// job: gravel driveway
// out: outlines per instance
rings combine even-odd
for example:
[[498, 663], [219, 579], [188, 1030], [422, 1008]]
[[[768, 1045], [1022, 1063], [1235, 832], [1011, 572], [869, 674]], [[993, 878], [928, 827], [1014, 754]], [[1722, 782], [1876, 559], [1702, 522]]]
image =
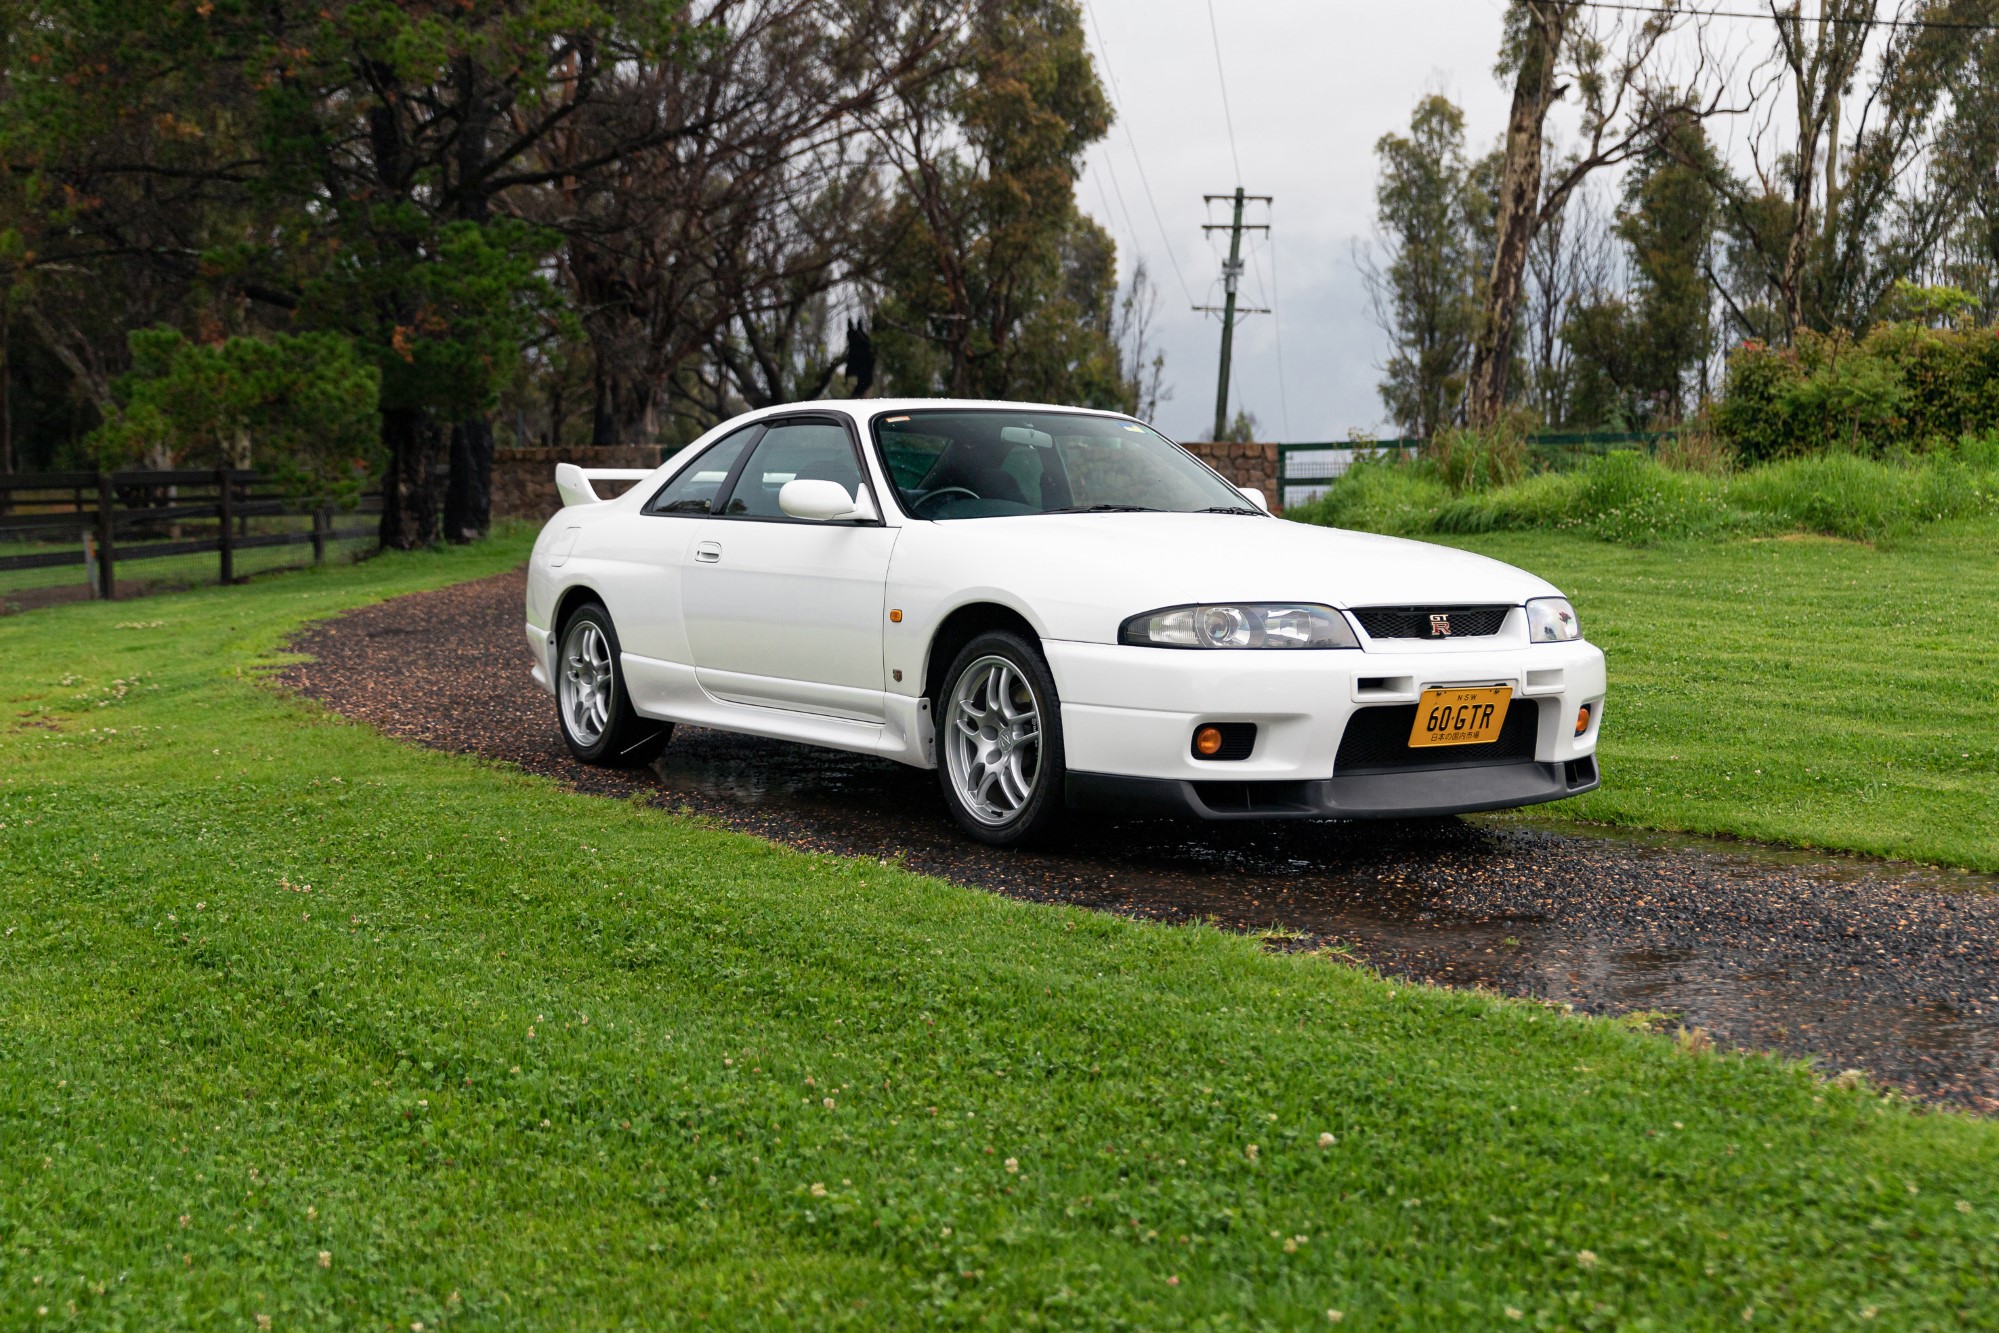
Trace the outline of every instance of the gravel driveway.
[[1826, 1069], [1863, 1068], [1880, 1082], [1989, 1113], [1999, 1111], [1999, 886], [1982, 877], [1686, 838], [1561, 833], [1465, 819], [1414, 823], [1197, 824], [1156, 821], [1091, 822], [1059, 848], [1031, 853], [990, 851], [961, 839], [945, 817], [934, 776], [881, 760], [698, 729], [681, 729], [656, 767], [631, 774], [581, 768], [563, 750], [551, 702], [530, 679], [522, 631], [523, 570], [470, 584], [405, 597], [309, 627], [293, 645], [316, 660], [286, 669], [286, 682], [344, 715], [433, 748], [502, 760], [600, 795], [648, 794], [744, 831], [808, 849], [903, 859], [911, 868], [996, 892], [1174, 922], [1206, 917], [1229, 929], [1283, 929], [1282, 947], [1342, 946], [1383, 972], [1434, 983], [1482, 986], [1597, 1011], [1660, 1010], [1726, 1044], [1812, 1056]]

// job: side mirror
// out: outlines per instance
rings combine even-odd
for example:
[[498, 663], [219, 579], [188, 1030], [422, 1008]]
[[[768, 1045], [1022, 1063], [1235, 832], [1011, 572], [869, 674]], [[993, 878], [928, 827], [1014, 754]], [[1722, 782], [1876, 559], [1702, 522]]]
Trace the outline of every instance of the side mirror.
[[1250, 487], [1240, 487], [1239, 489], [1244, 496], [1257, 509], [1267, 514], [1270, 510], [1267, 498], [1261, 489]]
[[788, 516], [813, 522], [871, 520], [878, 517], [864, 488], [856, 497], [838, 483], [828, 480], [800, 479], [785, 483], [780, 491], [778, 499], [780, 509]]

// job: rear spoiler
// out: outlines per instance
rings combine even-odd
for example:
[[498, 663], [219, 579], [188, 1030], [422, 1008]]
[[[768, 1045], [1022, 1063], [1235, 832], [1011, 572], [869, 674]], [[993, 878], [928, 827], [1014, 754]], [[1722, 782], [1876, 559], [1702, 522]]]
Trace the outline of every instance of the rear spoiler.
[[591, 484], [592, 480], [619, 481], [637, 481], [652, 476], [655, 469], [638, 469], [584, 468], [568, 463], [559, 463], [555, 470], [556, 485], [565, 506], [593, 504], [601, 502], [603, 498], [596, 494]]

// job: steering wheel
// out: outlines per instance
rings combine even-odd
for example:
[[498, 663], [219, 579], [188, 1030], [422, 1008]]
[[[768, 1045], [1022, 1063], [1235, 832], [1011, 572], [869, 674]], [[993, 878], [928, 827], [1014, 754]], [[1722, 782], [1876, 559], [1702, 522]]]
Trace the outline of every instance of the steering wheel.
[[942, 487], [927, 494], [913, 506], [913, 510], [920, 516], [936, 501], [951, 497], [954, 493], [976, 501], [983, 498], [967, 487], [953, 485]]

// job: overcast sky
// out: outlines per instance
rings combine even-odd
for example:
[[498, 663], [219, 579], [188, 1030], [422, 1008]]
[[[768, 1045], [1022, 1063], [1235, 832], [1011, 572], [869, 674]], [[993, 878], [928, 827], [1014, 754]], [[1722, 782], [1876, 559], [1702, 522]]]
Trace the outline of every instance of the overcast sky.
[[[1244, 284], [1250, 305], [1273, 288], [1278, 314], [1248, 316], [1237, 330], [1232, 404], [1255, 413], [1263, 440], [1343, 440], [1351, 428], [1371, 431], [1383, 421], [1377, 390], [1383, 338], [1371, 322], [1352, 247], [1372, 236], [1373, 145], [1384, 133], [1405, 128], [1418, 98], [1441, 90], [1467, 111], [1469, 141], [1483, 148], [1503, 129], [1509, 93], [1491, 75], [1500, 32], [1501, 0], [1214, 0], [1243, 187], [1250, 193], [1274, 195], [1269, 242], [1258, 241]], [[1237, 183], [1205, 0], [1087, 0], [1090, 46], [1122, 116], [1089, 156], [1078, 203], [1116, 236], [1123, 272], [1142, 256], [1160, 290], [1158, 329], [1172, 396], [1159, 412], [1161, 429], [1178, 438], [1206, 438], [1212, 431], [1220, 324], [1187, 308], [1221, 301], [1220, 266], [1227, 238], [1203, 239], [1203, 221], [1228, 221], [1222, 204], [1205, 211], [1201, 195], [1232, 191]]]

